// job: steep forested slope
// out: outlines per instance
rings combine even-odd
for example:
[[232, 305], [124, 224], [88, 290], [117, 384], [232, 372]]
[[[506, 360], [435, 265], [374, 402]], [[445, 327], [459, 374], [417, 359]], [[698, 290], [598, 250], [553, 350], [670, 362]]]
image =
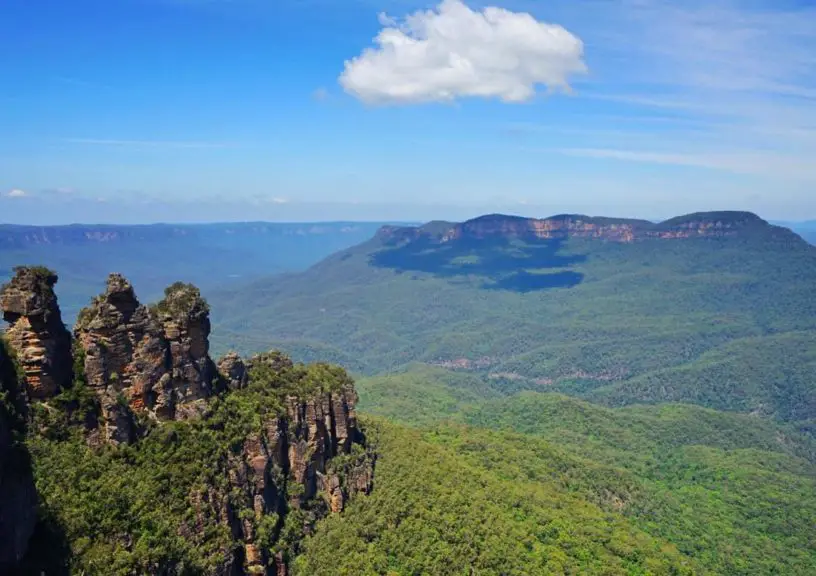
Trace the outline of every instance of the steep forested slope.
[[377, 420], [378, 469], [375, 489], [368, 498], [357, 500], [345, 515], [327, 519], [304, 545], [304, 553], [295, 564], [295, 574], [809, 574], [816, 570], [816, 551], [811, 530], [816, 508], [816, 468], [812, 462], [792, 453], [811, 450], [803, 439], [780, 440], [771, 425], [751, 431], [752, 423], [709, 411], [702, 415], [703, 427], [697, 427], [701, 409], [671, 406], [659, 412], [607, 410], [553, 395], [533, 395], [489, 406], [470, 414], [467, 419], [481, 426], [523, 428], [527, 434], [448, 424], [415, 431]]
[[[443, 429], [425, 434], [381, 423], [377, 446], [383, 455], [377, 462], [377, 485], [369, 497], [349, 507], [347, 515], [319, 525], [316, 535], [304, 543], [304, 553], [294, 566], [294, 574], [349, 575], [402, 574], [466, 575], [471, 574], [510, 575], [547, 574], [694, 574], [696, 563], [678, 553], [676, 548], [637, 529], [619, 514], [589, 500], [587, 494], [577, 493], [560, 481], [540, 478], [510, 479], [504, 473], [468, 456], [468, 451], [483, 449], [478, 438], [469, 439], [459, 429], [453, 434], [469, 445], [464, 448], [450, 445]], [[540, 459], [534, 465], [546, 466]]]

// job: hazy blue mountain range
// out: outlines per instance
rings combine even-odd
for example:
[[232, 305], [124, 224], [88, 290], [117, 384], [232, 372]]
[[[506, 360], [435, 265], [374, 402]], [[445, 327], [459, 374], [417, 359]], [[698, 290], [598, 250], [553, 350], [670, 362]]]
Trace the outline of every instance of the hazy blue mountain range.
[[0, 224], [0, 284], [8, 279], [14, 266], [28, 264], [44, 265], [59, 271], [60, 278], [58, 291], [66, 322], [72, 322], [77, 311], [102, 289], [104, 279], [111, 270], [123, 273], [139, 286], [140, 296], [144, 301], [158, 300], [164, 287], [177, 280], [192, 282], [205, 290], [282, 272], [303, 269], [334, 252], [368, 240], [383, 223], [338, 222], [312, 223], [278, 223], [251, 222], [243, 223], [187, 225], [159, 224], [134, 226], [114, 225], [22, 226]]

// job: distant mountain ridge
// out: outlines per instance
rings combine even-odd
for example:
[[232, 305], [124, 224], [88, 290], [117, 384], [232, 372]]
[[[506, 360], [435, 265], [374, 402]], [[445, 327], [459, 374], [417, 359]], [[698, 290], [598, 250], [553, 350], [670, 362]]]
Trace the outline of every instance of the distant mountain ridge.
[[56, 226], [41, 226], [0, 224], [0, 250], [25, 247], [33, 245], [52, 244], [112, 243], [134, 241], [164, 241], [180, 238], [212, 238], [216, 236], [235, 237], [268, 237], [343, 234], [353, 235], [370, 232], [373, 223], [361, 222], [337, 222], [297, 223], [280, 223], [258, 222], [198, 224], [167, 224], [119, 225], [97, 224], [76, 224]]
[[807, 241], [816, 246], [816, 220], [811, 220], [807, 221], [794, 222], [776, 221], [772, 222], [777, 225], [789, 228], [798, 234]]
[[72, 322], [75, 315], [88, 299], [103, 288], [101, 280], [111, 269], [125, 274], [139, 284], [146, 299], [157, 299], [166, 285], [180, 279], [208, 289], [288, 271], [302, 270], [331, 254], [369, 239], [385, 222], [275, 223], [268, 222], [246, 222], [242, 223], [114, 225], [77, 224], [60, 226], [31, 226], [0, 224], [0, 283], [13, 277], [13, 267], [21, 265], [45, 265], [62, 271], [58, 290], [67, 322]]
[[660, 238], [667, 239], [701, 237], [732, 236], [747, 230], [767, 232], [782, 237], [789, 235], [789, 231], [781, 227], [773, 226], [753, 213], [738, 211], [697, 212], [656, 223], [639, 219], [596, 217], [577, 214], [561, 214], [541, 219], [495, 214], [486, 215], [459, 223], [434, 222], [419, 227], [405, 227], [385, 226], [378, 231], [378, 236], [386, 241], [401, 242], [424, 238], [442, 243], [461, 239], [514, 238], [563, 239], [580, 237], [599, 238], [612, 241], [627, 242], [648, 238]]

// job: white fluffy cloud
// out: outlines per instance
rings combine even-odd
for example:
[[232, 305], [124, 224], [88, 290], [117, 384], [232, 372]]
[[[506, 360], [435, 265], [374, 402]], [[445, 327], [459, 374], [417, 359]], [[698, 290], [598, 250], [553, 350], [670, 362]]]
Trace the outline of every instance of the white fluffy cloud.
[[498, 98], [505, 102], [523, 102], [534, 96], [537, 86], [543, 85], [552, 90], [569, 90], [568, 80], [572, 75], [585, 72], [582, 41], [561, 26], [537, 21], [532, 15], [489, 6], [480, 12], [474, 11], [459, 0], [443, 0], [435, 10], [420, 11], [406, 17], [400, 22], [384, 15], [379, 18], [383, 28], [374, 40], [377, 46], [365, 49], [360, 55], [345, 63], [345, 69], [338, 81], [348, 93], [367, 103], [413, 103], [437, 101], [451, 101], [461, 97]]
[[28, 196], [28, 193], [26, 191], [19, 189], [13, 189], [9, 191], [8, 191], [6, 195], [11, 198], [19, 198]]

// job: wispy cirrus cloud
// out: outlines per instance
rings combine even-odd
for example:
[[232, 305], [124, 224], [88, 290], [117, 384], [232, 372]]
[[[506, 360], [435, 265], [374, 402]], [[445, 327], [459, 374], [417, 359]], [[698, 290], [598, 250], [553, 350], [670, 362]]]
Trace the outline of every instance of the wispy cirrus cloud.
[[747, 174], [767, 176], [781, 176], [785, 179], [798, 179], [812, 174], [812, 163], [804, 159], [775, 154], [747, 153], [743, 152], [731, 153], [679, 153], [655, 152], [646, 150], [612, 149], [605, 148], [597, 149], [566, 148], [558, 150], [561, 154], [590, 158], [619, 160], [632, 162], [694, 167], [718, 170], [724, 170], [740, 174]]
[[239, 146], [235, 143], [219, 142], [181, 141], [147, 140], [98, 139], [88, 138], [64, 138], [60, 140], [66, 143], [105, 146], [123, 146], [146, 147], [181, 148], [229, 148]]
[[[598, 116], [595, 133], [583, 122], [584, 139], [573, 139], [561, 152], [588, 158], [703, 168], [816, 183], [816, 169], [811, 167], [816, 147], [816, 5], [788, 0], [690, 0], [683, 2], [664, 0], [624, 0], [568, 2], [557, 0], [546, 8], [531, 0], [513, 0], [513, 7], [551, 13], [585, 41], [590, 80], [579, 85], [575, 93], [585, 102], [589, 121], [600, 107], [621, 116], [617, 122]], [[660, 129], [645, 125], [641, 118], [654, 115], [671, 116]], [[610, 138], [610, 128], [626, 132]]]

